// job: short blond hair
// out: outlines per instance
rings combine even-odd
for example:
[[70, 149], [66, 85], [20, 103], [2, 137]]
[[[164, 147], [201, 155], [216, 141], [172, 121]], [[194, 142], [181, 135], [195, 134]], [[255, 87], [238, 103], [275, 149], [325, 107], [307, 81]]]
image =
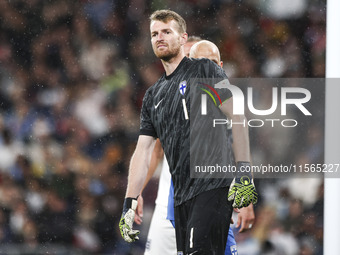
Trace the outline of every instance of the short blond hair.
[[169, 10], [158, 10], [154, 12], [153, 12], [149, 19], [152, 21], [161, 21], [165, 23], [166, 23], [172, 20], [176, 21], [178, 25], [178, 32], [183, 33], [187, 32], [186, 31], [186, 23], [185, 21], [180, 15], [173, 11]]

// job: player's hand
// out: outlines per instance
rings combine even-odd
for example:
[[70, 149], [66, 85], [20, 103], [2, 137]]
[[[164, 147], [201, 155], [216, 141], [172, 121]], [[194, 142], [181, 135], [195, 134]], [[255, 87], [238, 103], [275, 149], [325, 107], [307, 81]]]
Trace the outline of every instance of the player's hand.
[[239, 208], [246, 207], [251, 203], [256, 204], [257, 202], [257, 196], [258, 196], [254, 185], [252, 176], [250, 172], [248, 171], [244, 171], [247, 167], [251, 167], [249, 162], [238, 162], [237, 165], [237, 171], [236, 176], [233, 180], [230, 186], [230, 188], [228, 194], [228, 201], [233, 201], [234, 199], [233, 206], [235, 208]]
[[251, 203], [248, 207], [244, 207], [240, 209], [239, 208], [238, 220], [237, 218], [236, 228], [240, 227], [239, 232], [244, 232], [251, 229], [254, 223], [255, 219], [255, 215], [252, 204]]
[[143, 211], [143, 199], [142, 195], [140, 195], [137, 200], [137, 204], [136, 213], [134, 219], [135, 223], [139, 225], [142, 223]]
[[134, 198], [125, 198], [122, 215], [119, 224], [120, 231], [122, 236], [125, 241], [129, 242], [133, 242], [139, 239], [138, 236], [140, 232], [138, 230], [134, 230], [132, 229], [135, 213], [135, 212], [137, 205], [137, 200]]

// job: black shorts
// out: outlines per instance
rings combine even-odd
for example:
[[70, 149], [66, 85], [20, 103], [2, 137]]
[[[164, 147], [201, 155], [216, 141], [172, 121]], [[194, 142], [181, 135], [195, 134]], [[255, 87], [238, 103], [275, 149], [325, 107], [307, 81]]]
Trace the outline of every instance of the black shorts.
[[178, 254], [209, 255], [224, 255], [232, 213], [232, 202], [229, 202], [227, 198], [229, 187], [219, 188], [204, 192], [176, 207], [175, 208], [175, 213], [176, 239]]

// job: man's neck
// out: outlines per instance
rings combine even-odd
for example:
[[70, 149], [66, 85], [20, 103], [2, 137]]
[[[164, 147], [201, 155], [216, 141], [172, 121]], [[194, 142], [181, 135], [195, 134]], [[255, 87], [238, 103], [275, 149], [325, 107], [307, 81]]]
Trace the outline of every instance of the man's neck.
[[164, 68], [165, 70], [166, 76], [168, 76], [173, 73], [182, 60], [185, 56], [184, 53], [180, 52], [177, 56], [173, 58], [168, 61], [161, 60]]

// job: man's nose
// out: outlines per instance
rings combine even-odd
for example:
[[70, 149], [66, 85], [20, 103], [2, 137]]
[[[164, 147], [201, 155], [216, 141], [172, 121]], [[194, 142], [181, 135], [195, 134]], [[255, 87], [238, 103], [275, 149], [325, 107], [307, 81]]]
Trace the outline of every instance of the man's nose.
[[158, 33], [157, 36], [157, 41], [160, 41], [164, 39], [164, 38], [162, 33]]

